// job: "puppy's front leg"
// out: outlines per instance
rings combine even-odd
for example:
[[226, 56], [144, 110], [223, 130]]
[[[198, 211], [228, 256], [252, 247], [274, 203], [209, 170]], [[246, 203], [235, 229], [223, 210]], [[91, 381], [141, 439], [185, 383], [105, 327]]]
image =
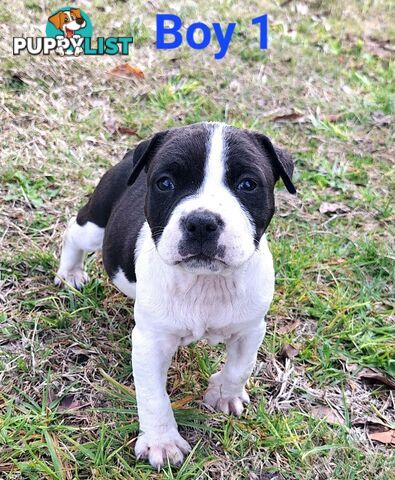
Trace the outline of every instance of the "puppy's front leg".
[[138, 412], [140, 424], [140, 434], [135, 447], [136, 458], [147, 458], [153, 467], [160, 469], [168, 460], [174, 464], [180, 464], [183, 460], [184, 455], [190, 451], [190, 446], [181, 436], [178, 432], [177, 426], [166, 390], [167, 373], [172, 357], [178, 346], [177, 340], [173, 336], [159, 334], [151, 331], [145, 331], [136, 326], [132, 333], [132, 360]]
[[212, 407], [225, 413], [232, 413], [239, 417], [244, 409], [244, 404], [249, 403], [249, 397], [245, 389], [245, 385], [252, 372], [256, 362], [257, 352], [265, 334], [265, 321], [260, 326], [249, 331], [233, 336], [226, 342], [227, 352], [227, 359], [221, 371], [211, 376], [209, 380], [209, 385], [204, 397], [204, 402]]

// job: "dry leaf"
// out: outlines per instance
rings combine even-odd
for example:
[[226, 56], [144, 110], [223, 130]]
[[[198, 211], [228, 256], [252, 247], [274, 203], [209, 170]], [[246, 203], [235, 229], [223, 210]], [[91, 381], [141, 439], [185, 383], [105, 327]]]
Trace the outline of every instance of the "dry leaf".
[[137, 131], [133, 129], [127, 127], [123, 127], [121, 126], [117, 128], [117, 132], [120, 134], [128, 135], [133, 136], [138, 136]]
[[282, 357], [291, 359], [297, 356], [299, 352], [299, 350], [292, 345], [290, 344], [285, 344], [282, 349], [280, 354]]
[[118, 67], [113, 68], [110, 72], [111, 75], [116, 77], [129, 79], [134, 77], [143, 78], [144, 78], [144, 73], [140, 68], [133, 66], [128, 63], [123, 64], [116, 66]]
[[82, 405], [80, 401], [76, 400], [75, 399], [74, 395], [65, 395], [67, 396], [63, 397], [59, 404], [58, 409], [60, 411], [70, 410], [80, 408]]
[[291, 323], [287, 323], [281, 326], [277, 329], [277, 333], [281, 335], [283, 335], [293, 331], [299, 326], [300, 322], [301, 321], [297, 320]]
[[292, 110], [292, 111], [282, 114], [275, 116], [272, 120], [276, 122], [299, 122], [303, 119], [304, 115], [302, 112], [297, 112], [299, 111]]
[[322, 214], [344, 213], [350, 212], [350, 208], [346, 205], [342, 203], [335, 203], [323, 202], [320, 206], [318, 211]]
[[363, 368], [358, 374], [358, 378], [363, 379], [367, 379], [377, 381], [386, 385], [387, 385], [392, 388], [395, 388], [395, 379], [376, 370], [369, 368]]
[[374, 440], [384, 444], [395, 444], [395, 430], [389, 430], [385, 431], [372, 433], [369, 433], [368, 436], [371, 440]]
[[195, 398], [193, 395], [188, 395], [186, 396], [173, 402], [172, 403], [171, 405], [173, 409], [179, 409], [183, 407], [188, 403]]
[[317, 406], [312, 408], [310, 413], [314, 418], [321, 419], [325, 419], [328, 423], [340, 425], [344, 425], [344, 420], [342, 416], [336, 411], [327, 406]]
[[367, 417], [357, 417], [353, 418], [352, 422], [352, 426], [357, 426], [362, 427], [369, 426], [373, 428], [377, 431], [377, 429], [381, 429], [383, 427], [387, 427], [388, 429], [388, 425], [382, 421], [382, 420], [377, 417], [369, 416], [365, 416]]

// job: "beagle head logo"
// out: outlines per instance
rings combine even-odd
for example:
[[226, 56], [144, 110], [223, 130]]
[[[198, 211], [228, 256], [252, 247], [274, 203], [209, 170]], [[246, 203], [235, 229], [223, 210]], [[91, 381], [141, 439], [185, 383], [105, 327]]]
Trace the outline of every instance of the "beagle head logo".
[[48, 20], [50, 22], [54, 25], [56, 29], [62, 31], [65, 37], [70, 38], [74, 36], [75, 32], [85, 28], [87, 24], [86, 20], [84, 19], [80, 9], [78, 8], [68, 8], [70, 9], [61, 10], [54, 14], [49, 17]]
[[92, 37], [93, 30], [92, 23], [88, 15], [84, 11], [79, 8], [67, 6], [59, 9], [52, 13], [48, 18], [46, 29], [46, 33], [47, 37], [58, 38], [62, 38], [70, 40], [74, 38], [83, 38]]

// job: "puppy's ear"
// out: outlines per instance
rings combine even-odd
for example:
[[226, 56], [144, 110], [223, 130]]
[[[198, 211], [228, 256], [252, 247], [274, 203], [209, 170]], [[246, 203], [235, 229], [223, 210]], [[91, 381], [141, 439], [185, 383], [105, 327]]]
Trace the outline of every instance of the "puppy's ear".
[[49, 20], [57, 29], [61, 30], [61, 26], [63, 25], [64, 21], [64, 17], [65, 15], [63, 11], [59, 11], [59, 12], [55, 14], [48, 18], [48, 22]]
[[288, 191], [292, 194], [296, 194], [296, 188], [291, 180], [293, 173], [294, 167], [294, 163], [291, 155], [287, 152], [279, 148], [274, 147], [272, 143], [268, 137], [264, 135], [259, 133], [255, 133], [254, 135], [259, 144], [269, 155], [273, 170], [276, 177], [276, 181], [280, 176], [283, 181]]
[[146, 140], [138, 144], [135, 149], [133, 155], [133, 169], [130, 176], [128, 181], [128, 185], [132, 185], [136, 180], [143, 169], [143, 167], [147, 169], [150, 161], [156, 150], [167, 134], [168, 130], [157, 133], [150, 140]]
[[80, 9], [72, 9], [70, 10], [72, 14], [74, 14], [77, 18], [81, 18], [82, 17]]

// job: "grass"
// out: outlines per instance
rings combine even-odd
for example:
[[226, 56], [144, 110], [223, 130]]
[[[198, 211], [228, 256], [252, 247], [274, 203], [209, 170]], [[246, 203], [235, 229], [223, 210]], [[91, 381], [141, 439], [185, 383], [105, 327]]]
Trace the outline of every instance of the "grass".
[[[389, 0], [338, 2], [247, 2], [219, 1], [209, 8], [200, 0], [179, 4], [179, 13], [188, 25], [194, 21], [239, 22], [226, 58], [215, 62], [216, 43], [201, 53], [184, 47], [173, 51], [156, 51], [154, 43], [154, 8], [145, 2], [79, 2], [92, 18], [95, 35], [135, 35], [135, 45], [128, 61], [144, 70], [145, 80], [121, 80], [106, 73], [127, 59], [119, 57], [90, 57], [69, 61], [53, 57], [10, 56], [11, 37], [35, 34], [58, 3], [49, 0], [45, 12], [40, 1], [16, 1], [1, 8], [0, 17], [4, 32], [0, 46], [0, 141], [2, 152], [0, 175], [0, 243], [0, 479], [220, 479], [393, 479], [395, 474], [393, 447], [370, 440], [368, 433], [395, 427], [394, 392], [381, 381], [368, 381], [360, 375], [362, 368], [373, 368], [380, 376], [395, 377], [394, 272], [393, 245], [394, 59], [387, 40], [392, 38], [393, 5]], [[96, 255], [88, 258], [87, 267], [92, 279], [82, 292], [56, 289], [51, 281], [57, 265], [61, 233], [68, 218], [74, 214], [106, 169], [117, 162], [128, 148], [157, 130], [204, 120], [218, 120], [264, 132], [295, 155], [297, 198], [277, 189], [278, 210], [268, 235], [276, 266], [276, 296], [268, 317], [268, 330], [248, 390], [253, 401], [240, 420], [205, 410], [200, 401], [209, 377], [223, 360], [223, 347], [199, 343], [178, 350], [169, 373], [169, 389], [180, 428], [194, 448], [181, 469], [168, 466], [159, 474], [133, 456], [138, 427], [130, 361], [130, 332], [133, 325], [133, 305], [110, 284]], [[270, 39], [268, 52], [258, 50], [257, 28], [250, 27], [250, 19], [268, 11]], [[332, 422], [317, 414], [317, 407], [328, 408], [342, 419]], [[113, 124], [135, 130], [136, 136], [113, 134]], [[284, 348], [291, 343], [298, 351], [294, 358], [284, 358]], [[335, 211], [323, 213], [323, 202], [340, 205]], [[166, 1], [155, 2], [156, 12], [169, 11]], [[289, 115], [295, 111], [303, 116], [295, 123]]]

